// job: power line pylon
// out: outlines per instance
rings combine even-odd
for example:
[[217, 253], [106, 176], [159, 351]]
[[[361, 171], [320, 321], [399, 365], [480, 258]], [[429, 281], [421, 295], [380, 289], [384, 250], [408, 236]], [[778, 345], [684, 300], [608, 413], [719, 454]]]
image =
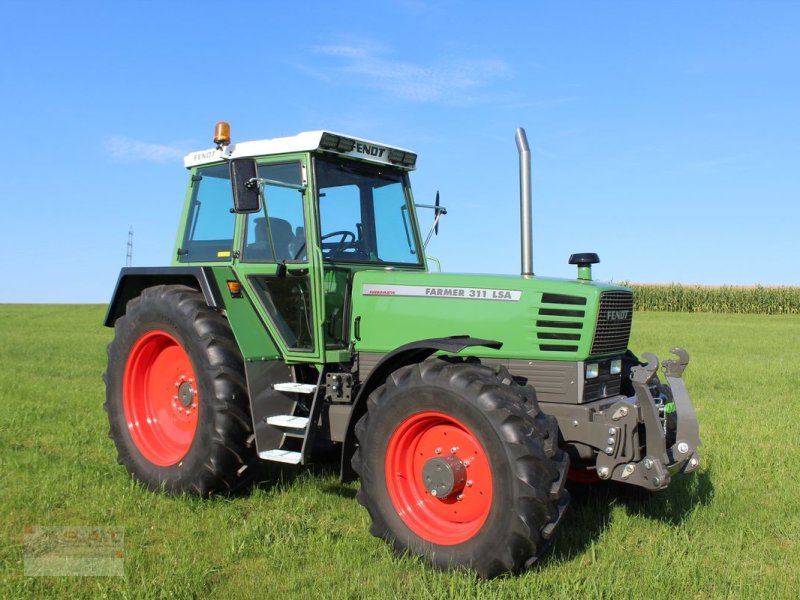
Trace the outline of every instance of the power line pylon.
[[126, 267], [132, 267], [133, 245], [133, 229], [131, 225], [128, 233], [127, 248], [126, 263]]

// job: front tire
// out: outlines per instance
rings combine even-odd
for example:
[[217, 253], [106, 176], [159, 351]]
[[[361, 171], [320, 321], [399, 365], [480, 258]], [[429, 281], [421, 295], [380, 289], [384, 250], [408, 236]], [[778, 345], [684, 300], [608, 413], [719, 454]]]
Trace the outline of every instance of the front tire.
[[437, 568], [468, 566], [485, 578], [505, 572], [515, 572], [533, 563], [549, 546], [569, 498], [564, 486], [569, 459], [557, 446], [557, 429], [552, 418], [540, 412], [528, 389], [515, 385], [506, 372], [476, 363], [435, 358], [396, 370], [368, 399], [368, 411], [355, 427], [359, 445], [352, 463], [363, 484], [357, 498], [372, 516], [371, 533], [390, 542], [398, 552], [409, 552], [426, 557]]
[[128, 303], [125, 315], [116, 320], [114, 339], [108, 348], [108, 368], [106, 374], [106, 408], [110, 425], [109, 435], [116, 445], [119, 462], [125, 466], [131, 475], [151, 489], [161, 489], [173, 493], [188, 492], [203, 496], [216, 492], [231, 492], [245, 482], [255, 456], [252, 444], [252, 428], [241, 354], [225, 318], [207, 306], [202, 295], [191, 288], [179, 285], [163, 285], [144, 289], [141, 295]]

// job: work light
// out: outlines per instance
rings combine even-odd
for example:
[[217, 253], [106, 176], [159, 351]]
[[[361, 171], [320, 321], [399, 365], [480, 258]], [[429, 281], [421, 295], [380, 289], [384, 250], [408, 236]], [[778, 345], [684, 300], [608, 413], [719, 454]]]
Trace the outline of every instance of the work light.
[[586, 366], [586, 378], [589, 379], [597, 378], [599, 374], [599, 363], [588, 363]]

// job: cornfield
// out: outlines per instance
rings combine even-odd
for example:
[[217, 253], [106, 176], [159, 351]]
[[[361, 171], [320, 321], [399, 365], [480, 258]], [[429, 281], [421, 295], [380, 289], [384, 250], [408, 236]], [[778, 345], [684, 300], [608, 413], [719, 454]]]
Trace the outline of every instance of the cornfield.
[[665, 285], [649, 284], [621, 283], [634, 290], [634, 308], [638, 310], [656, 311], [764, 314], [800, 314], [800, 287], [781, 286], [777, 287], [754, 286], [750, 287], [728, 286], [712, 286], [669, 284]]

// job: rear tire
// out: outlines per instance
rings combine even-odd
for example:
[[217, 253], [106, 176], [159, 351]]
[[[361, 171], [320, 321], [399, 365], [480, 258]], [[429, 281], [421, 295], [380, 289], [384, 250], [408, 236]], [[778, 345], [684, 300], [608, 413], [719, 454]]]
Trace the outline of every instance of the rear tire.
[[131, 475], [152, 490], [161, 489], [171, 493], [187, 492], [203, 496], [216, 492], [232, 492], [246, 481], [256, 459], [252, 439], [252, 426], [241, 355], [226, 319], [207, 306], [202, 294], [191, 288], [179, 285], [162, 285], [145, 289], [140, 296], [128, 302], [126, 313], [115, 322], [115, 340], [108, 346], [108, 368], [106, 374], [106, 408], [110, 425], [109, 435], [116, 445], [119, 462], [125, 466]]
[[536, 561], [550, 545], [570, 496], [564, 488], [569, 459], [557, 446], [557, 428], [553, 418], [540, 412], [530, 389], [515, 385], [507, 372], [476, 363], [436, 359], [398, 369], [368, 398], [368, 411], [355, 427], [359, 447], [353, 458], [353, 466], [363, 482], [357, 498], [372, 516], [371, 533], [390, 542], [399, 553], [410, 552], [424, 557], [437, 567], [470, 566], [482, 577], [492, 577], [504, 572], [516, 572]]

